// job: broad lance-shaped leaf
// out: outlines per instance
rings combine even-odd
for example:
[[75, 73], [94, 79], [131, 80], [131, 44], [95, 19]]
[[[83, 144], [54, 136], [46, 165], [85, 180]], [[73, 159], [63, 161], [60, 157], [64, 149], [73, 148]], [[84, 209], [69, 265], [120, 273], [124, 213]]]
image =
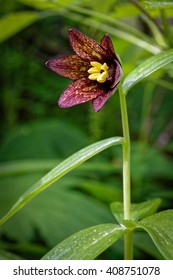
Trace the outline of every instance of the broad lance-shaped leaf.
[[123, 91], [126, 95], [129, 90], [131, 88], [136, 84], [156, 71], [165, 66], [173, 61], [173, 49], [171, 49], [166, 51], [165, 51], [157, 55], [153, 56], [142, 63], [133, 71], [126, 77], [122, 85]]
[[173, 210], [167, 210], [155, 214], [142, 220], [137, 224], [136, 229], [141, 228], [146, 231], [150, 236], [158, 249], [165, 259], [172, 260], [173, 260]]
[[22, 208], [25, 204], [42, 191], [56, 181], [76, 167], [90, 158], [102, 151], [114, 145], [122, 144], [123, 142], [123, 138], [121, 137], [112, 137], [95, 143], [86, 147], [69, 157], [58, 165], [43, 177], [34, 185], [27, 191], [23, 194], [9, 211], [0, 221], [0, 225], [4, 223], [6, 221], [13, 215]]
[[45, 260], [93, 260], [114, 243], [119, 239], [120, 239], [124, 232], [123, 228], [117, 225], [111, 224], [102, 224], [100, 225], [94, 226], [80, 231], [74, 234], [68, 238], [63, 241], [47, 253], [42, 259]]
[[23, 11], [25, 12], [18, 12], [9, 14], [5, 16], [0, 19], [0, 31], [1, 29], [0, 36], [0, 43], [14, 35], [37, 20], [40, 19], [40, 14], [35, 12], [29, 12]]
[[[131, 218], [133, 221], [137, 221], [142, 219], [155, 213], [157, 210], [161, 202], [161, 200], [160, 198], [156, 198], [156, 199], [146, 201], [146, 202], [139, 203], [135, 203], [131, 204]], [[124, 216], [123, 203], [119, 202], [115, 202], [111, 204], [111, 207], [112, 213], [115, 218], [118, 222], [120, 224], [122, 224], [124, 219]]]

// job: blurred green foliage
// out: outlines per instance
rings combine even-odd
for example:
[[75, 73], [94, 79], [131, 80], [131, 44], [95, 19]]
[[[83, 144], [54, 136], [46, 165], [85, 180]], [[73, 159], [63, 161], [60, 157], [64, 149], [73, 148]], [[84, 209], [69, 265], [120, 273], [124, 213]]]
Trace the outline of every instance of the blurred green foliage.
[[[69, 82], [48, 70], [45, 66], [45, 61], [58, 55], [72, 53], [68, 43], [67, 32], [69, 28], [76, 27], [85, 33], [99, 41], [105, 32], [110, 33], [116, 50], [122, 60], [124, 76], [152, 54], [173, 46], [169, 33], [173, 31], [173, 10], [145, 9], [144, 1], [121, 1], [109, 0], [100, 5], [100, 1], [87, 0], [81, 1], [31, 1], [23, 0], [19, 1], [1, 0], [0, 25], [1, 30], [0, 41], [0, 68], [1, 102], [0, 145], [0, 216], [4, 215], [20, 195], [42, 176], [63, 159], [84, 146], [98, 140], [108, 137], [122, 135], [121, 120], [118, 96], [117, 92], [99, 113], [94, 113], [89, 102], [66, 110], [58, 108], [56, 101]], [[113, 217], [110, 213], [109, 206], [112, 201], [122, 201], [121, 166], [121, 148], [110, 148], [63, 178], [38, 196], [5, 224], [0, 230], [0, 258], [18, 259], [22, 258], [31, 259], [41, 258], [46, 251], [76, 231], [99, 223], [114, 222]], [[173, 72], [173, 67], [171, 63], [163, 71], [158, 71], [143, 82], [135, 86], [127, 96], [132, 148], [132, 202], [139, 202], [152, 198], [160, 197], [162, 201], [161, 209], [173, 208], [173, 193], [172, 189], [173, 175], [173, 118], [172, 114], [173, 92], [172, 80]], [[136, 248], [135, 259], [162, 258], [145, 233], [137, 233], [135, 239]], [[121, 240], [99, 257], [105, 259], [122, 258]], [[159, 28], [155, 34], [155, 23], [162, 21], [160, 28], [166, 30], [166, 35]], [[168, 29], [165, 25], [164, 19], [170, 22]], [[140, 6], [135, 5], [131, 2], [138, 2]]]

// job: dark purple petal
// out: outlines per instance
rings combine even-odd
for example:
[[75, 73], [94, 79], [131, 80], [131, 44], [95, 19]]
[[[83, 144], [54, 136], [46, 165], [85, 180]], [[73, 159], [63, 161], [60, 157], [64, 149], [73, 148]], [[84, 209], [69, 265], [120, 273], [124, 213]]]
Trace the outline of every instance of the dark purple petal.
[[112, 85], [109, 87], [112, 89], [114, 89], [117, 85], [119, 82], [121, 77], [122, 71], [120, 64], [116, 61], [115, 60], [115, 64], [112, 75]]
[[72, 56], [64, 56], [47, 61], [46, 65], [52, 70], [58, 74], [66, 78], [68, 78], [74, 80], [87, 76], [88, 76], [87, 70], [89, 69], [90, 65], [89, 63], [84, 61], [79, 57], [76, 55]]
[[76, 54], [82, 59], [86, 61], [98, 61], [102, 63], [105, 62], [107, 55], [106, 50], [100, 46], [97, 42], [90, 38], [85, 35], [76, 29], [72, 29], [70, 30], [69, 31], [69, 39], [72, 47]]
[[72, 106], [86, 102], [95, 98], [99, 95], [103, 94], [105, 91], [105, 89], [102, 85], [98, 85], [98, 83], [92, 81], [87, 78], [82, 78], [80, 79], [75, 81], [70, 84], [65, 90], [60, 97], [58, 101], [58, 105], [63, 108], [71, 107]]
[[98, 96], [94, 99], [92, 100], [92, 104], [95, 112], [97, 112], [101, 109], [108, 99], [112, 96], [115, 91], [115, 87], [114, 89], [104, 93], [103, 94]]
[[105, 34], [101, 40], [100, 45], [107, 51], [107, 55], [109, 58], [110, 59], [116, 59], [119, 63], [121, 66], [121, 62], [120, 62], [118, 57], [115, 52], [114, 49], [110, 36], [107, 34]]

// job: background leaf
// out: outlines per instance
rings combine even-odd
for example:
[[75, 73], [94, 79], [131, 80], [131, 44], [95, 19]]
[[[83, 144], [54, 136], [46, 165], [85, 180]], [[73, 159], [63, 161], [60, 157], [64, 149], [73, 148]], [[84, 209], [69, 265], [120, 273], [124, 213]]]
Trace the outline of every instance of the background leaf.
[[[39, 18], [9, 37], [0, 46], [0, 84], [1, 100], [0, 107], [1, 115], [0, 146], [1, 175], [0, 182], [0, 217], [4, 215], [23, 193], [55, 166], [68, 156], [89, 144], [116, 135], [122, 135], [121, 119], [118, 94], [114, 94], [108, 101], [104, 108], [97, 115], [93, 111], [90, 102], [67, 109], [61, 109], [57, 107], [56, 101], [59, 96], [68, 85], [69, 81], [60, 77], [45, 67], [45, 61], [58, 55], [68, 55], [72, 53], [68, 40], [68, 30], [73, 27], [79, 28], [84, 33], [99, 42], [105, 33], [109, 33], [116, 51], [119, 55], [123, 64], [124, 77], [128, 76], [140, 63], [150, 58], [151, 54], [158, 54], [172, 46], [172, 23], [173, 9], [161, 10], [157, 8], [145, 10], [149, 17], [143, 15], [142, 11], [130, 1], [111, 0], [103, 2], [100, 6], [100, 1], [60, 0], [55, 1], [43, 0], [27, 0], [15, 1], [7, 0], [1, 1], [1, 20], [9, 15], [25, 12], [35, 13]], [[9, 252], [26, 259], [39, 259], [50, 249], [74, 232], [95, 224], [108, 222], [113, 223], [114, 219], [109, 211], [109, 204], [115, 201], [122, 202], [122, 152], [120, 146], [108, 149], [71, 172], [32, 200], [0, 228], [1, 241], [0, 245], [1, 251]], [[133, 89], [134, 94], [128, 95], [128, 110], [132, 143], [131, 148], [132, 202], [136, 203], [161, 197], [162, 201], [161, 210], [173, 208], [173, 194], [172, 190], [173, 172], [173, 156], [172, 133], [173, 129], [172, 114], [173, 88], [172, 84], [173, 70], [171, 62], [151, 75], [144, 81], [137, 84]], [[161, 259], [157, 249], [147, 233], [142, 231], [134, 233], [140, 237], [135, 244], [134, 259]], [[121, 239], [98, 257], [104, 259], [123, 259], [123, 241]], [[70, 195], [72, 202], [72, 207], [65, 205], [66, 199], [70, 205]], [[85, 219], [78, 214], [80, 206]], [[90, 219], [88, 206], [92, 209], [93, 214]], [[71, 226], [71, 211], [75, 225]], [[47, 124], [52, 117], [55, 124]], [[16, 18], [15, 24], [20, 24], [20, 18]], [[99, 213], [92, 206], [97, 205]], [[23, 225], [27, 220], [26, 231]], [[137, 2], [145, 9], [141, 1]], [[66, 220], [62, 222], [62, 215]]]
[[[115, 176], [115, 171], [120, 168], [118, 161], [110, 165], [106, 157], [107, 151], [104, 151], [105, 155], [99, 155], [86, 163], [80, 166], [75, 170], [62, 178], [36, 197], [15, 215], [4, 224], [0, 229], [0, 239], [3, 240], [3, 236], [6, 236], [6, 240], [12, 240], [12, 242], [4, 241], [0, 243], [0, 247], [7, 252], [12, 252], [26, 259], [39, 259], [44, 255], [46, 251], [72, 234], [84, 228], [92, 226], [99, 223], [114, 222], [107, 203], [111, 202], [115, 199], [121, 199], [121, 186], [112, 182], [108, 185], [104, 178], [110, 178]], [[18, 127], [14, 129], [7, 134], [1, 146], [0, 199], [0, 216], [2, 217], [11, 207], [22, 194], [52, 168], [65, 157], [89, 143], [87, 136], [78, 128], [69, 123], [59, 120], [46, 120], [37, 122], [35, 121]], [[102, 178], [100, 185], [98, 178]], [[63, 142], [64, 147], [60, 147]]]
[[[93, 198], [79, 192], [77, 190], [64, 188], [65, 189], [56, 188], [56, 186], [52, 186], [37, 197], [11, 219], [4, 224], [1, 228], [0, 234], [7, 236], [18, 242], [25, 243], [30, 242], [33, 238], [36, 228], [38, 237], [50, 248], [65, 238], [86, 227], [92, 226], [99, 223], [113, 222], [113, 218], [110, 213], [108, 207], [104, 204]], [[4, 195], [4, 202], [1, 207], [3, 207], [8, 197]], [[61, 182], [58, 186], [62, 187]]]
[[1, 250], [0, 253], [0, 260], [20, 260], [22, 259], [18, 256], [14, 254]]
[[159, 1], [158, 3], [158, 1], [152, 2], [154, 1], [145, 1], [144, 4], [145, 2], [145, 7], [148, 9], [167, 9], [172, 8], [173, 10], [173, 3], [170, 1], [162, 1], [164, 2]]
[[1, 225], [2, 224], [18, 211], [29, 201], [38, 194], [53, 183], [70, 171], [88, 159], [92, 157], [98, 153], [113, 145], [123, 144], [122, 143], [124, 138], [120, 137], [111, 137], [113, 138], [106, 139], [93, 144], [89, 146], [84, 148], [66, 159], [57, 166], [46, 175], [43, 177], [19, 198], [12, 208], [9, 211], [0, 221]]
[[6, 134], [1, 144], [0, 151], [0, 161], [4, 163], [8, 161], [21, 160], [43, 160], [41, 159], [48, 160], [52, 159], [57, 160], [57, 158], [62, 159], [68, 156], [87, 145], [89, 145], [90, 141], [87, 137], [82, 131], [72, 124], [61, 120], [55, 119], [50, 119], [48, 120], [44, 120], [31, 122], [27, 124], [14, 128]]
[[33, 23], [40, 18], [40, 17], [39, 13], [28, 11], [22, 11], [24, 12], [20, 12], [12, 13], [0, 18], [0, 31], [1, 29], [0, 36], [0, 43], [5, 40], [14, 35], [29, 25]]
[[[145, 49], [150, 52], [155, 54], [160, 52], [160, 47], [148, 36], [139, 30], [135, 29], [124, 21], [116, 19], [120, 17], [125, 18], [131, 11], [131, 15], [138, 15], [139, 13], [138, 9], [137, 9], [131, 5], [129, 6], [126, 2], [123, 8], [123, 13], [121, 9], [109, 0], [106, 4], [101, 7], [99, 5], [99, 1], [88, 1], [83, 6], [81, 1], [75, 1], [71, 0], [65, 1], [55, 1], [53, 4], [48, 1], [38, 1], [20, 0], [20, 2], [25, 4], [42, 10], [46, 10], [53, 9], [53, 14], [62, 15], [77, 22], [81, 22], [86, 25], [96, 29], [101, 30], [109, 34], [127, 41], [141, 48]], [[112, 10], [112, 6], [116, 6], [115, 17], [113, 10], [110, 14], [110, 10]], [[109, 13], [109, 16], [106, 15]]]

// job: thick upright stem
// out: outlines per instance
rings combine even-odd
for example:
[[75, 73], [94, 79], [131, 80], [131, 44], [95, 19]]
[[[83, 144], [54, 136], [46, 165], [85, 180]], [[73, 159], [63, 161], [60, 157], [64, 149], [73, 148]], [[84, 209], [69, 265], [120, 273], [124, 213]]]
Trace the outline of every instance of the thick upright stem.
[[121, 84], [119, 90], [120, 101], [121, 111], [122, 121], [123, 135], [124, 139], [123, 148], [123, 192], [124, 212], [124, 220], [130, 220], [130, 213], [131, 201], [130, 182], [130, 141], [129, 130], [128, 119], [126, 103], [126, 97], [122, 90]]
[[[130, 220], [131, 218], [131, 197], [130, 176], [130, 140], [129, 129], [128, 118], [126, 102], [126, 97], [122, 90], [122, 86], [120, 84], [119, 88], [119, 92], [121, 111], [122, 121], [123, 135], [124, 139], [123, 148], [123, 195], [124, 215], [124, 220]], [[124, 258], [127, 259], [132, 259], [133, 257], [133, 245], [132, 232], [127, 230], [124, 237]]]

